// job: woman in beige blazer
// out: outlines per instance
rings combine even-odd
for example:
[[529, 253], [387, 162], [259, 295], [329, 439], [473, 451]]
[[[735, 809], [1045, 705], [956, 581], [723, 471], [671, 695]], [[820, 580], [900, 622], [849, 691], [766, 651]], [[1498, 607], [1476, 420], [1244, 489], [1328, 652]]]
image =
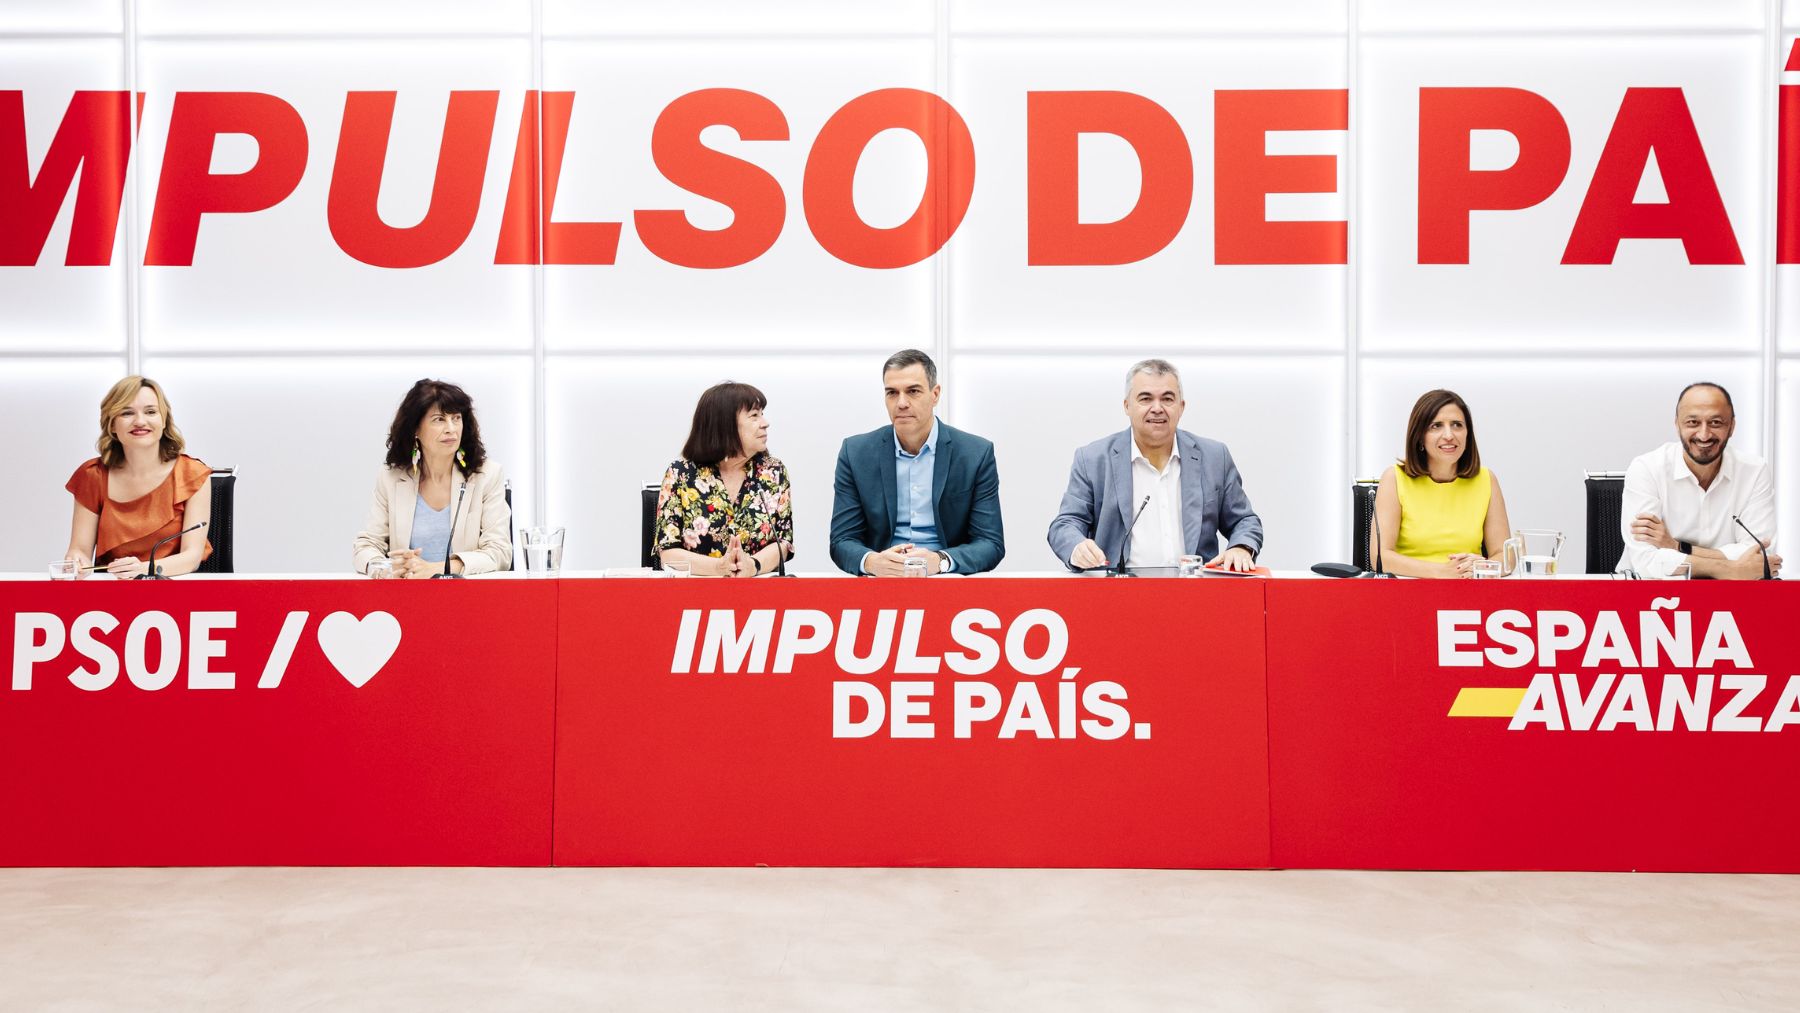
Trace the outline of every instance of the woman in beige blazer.
[[373, 560], [390, 558], [395, 578], [427, 578], [444, 572], [445, 546], [448, 541], [451, 573], [471, 575], [511, 569], [511, 521], [500, 467], [487, 459], [470, 397], [460, 387], [440, 381], [420, 379], [406, 395], [397, 411], [388, 436], [386, 461], [376, 480], [369, 518], [353, 544], [353, 569], [365, 574]]

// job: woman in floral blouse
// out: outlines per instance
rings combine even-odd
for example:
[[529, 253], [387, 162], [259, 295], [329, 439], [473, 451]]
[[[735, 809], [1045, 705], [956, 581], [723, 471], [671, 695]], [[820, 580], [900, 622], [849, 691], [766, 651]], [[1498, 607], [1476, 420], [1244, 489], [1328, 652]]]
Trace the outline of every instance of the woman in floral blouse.
[[700, 397], [681, 458], [672, 463], [664, 477], [658, 502], [657, 545], [661, 562], [688, 561], [695, 575], [752, 576], [773, 571], [793, 554], [793, 528], [789, 482], [785, 466], [767, 452], [768, 424], [763, 415], [767, 399], [755, 386], [727, 381], [709, 388]]

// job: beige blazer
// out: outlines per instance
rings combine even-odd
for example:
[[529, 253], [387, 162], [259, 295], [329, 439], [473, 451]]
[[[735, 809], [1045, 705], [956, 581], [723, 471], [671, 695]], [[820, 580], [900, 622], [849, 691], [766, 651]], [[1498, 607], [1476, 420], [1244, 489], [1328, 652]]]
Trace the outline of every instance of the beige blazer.
[[[466, 476], [467, 489], [452, 529], [452, 555], [462, 560], [464, 574], [477, 574], [511, 569], [510, 513], [505, 501], [503, 476], [500, 467], [490, 460], [482, 469]], [[353, 569], [358, 573], [366, 573], [369, 562], [409, 545], [418, 492], [417, 482], [408, 471], [384, 466], [377, 476], [368, 520], [353, 542]], [[457, 490], [453, 483], [451, 505], [456, 510]], [[455, 483], [465, 481], [459, 473]]]

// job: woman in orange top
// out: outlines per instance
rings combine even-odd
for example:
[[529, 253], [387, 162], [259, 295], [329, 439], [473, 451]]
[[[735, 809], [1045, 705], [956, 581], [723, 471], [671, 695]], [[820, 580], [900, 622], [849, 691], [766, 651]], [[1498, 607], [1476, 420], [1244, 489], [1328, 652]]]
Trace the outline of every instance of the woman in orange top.
[[[119, 578], [145, 574], [149, 552], [156, 543], [210, 517], [210, 468], [182, 452], [185, 442], [174, 423], [161, 388], [147, 377], [130, 376], [113, 385], [101, 402], [99, 456], [78, 467], [65, 487], [75, 498], [68, 558], [84, 568], [92, 561]], [[190, 573], [212, 552], [203, 528], [189, 532], [157, 553], [156, 566], [160, 573], [175, 575]]]

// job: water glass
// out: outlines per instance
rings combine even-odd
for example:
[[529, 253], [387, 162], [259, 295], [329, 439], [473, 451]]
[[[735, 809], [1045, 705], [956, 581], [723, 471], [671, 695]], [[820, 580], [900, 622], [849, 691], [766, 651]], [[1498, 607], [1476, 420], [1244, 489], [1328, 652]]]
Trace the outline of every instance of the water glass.
[[1471, 577], [1475, 579], [1492, 579], [1501, 577], [1503, 573], [1503, 566], [1500, 560], [1486, 559], [1478, 559], [1473, 561], [1471, 571]]
[[1178, 560], [1178, 577], [1199, 577], [1203, 575], [1206, 561], [1204, 556], [1198, 555], [1181, 555]]
[[373, 579], [387, 579], [393, 576], [394, 570], [392, 561], [387, 558], [376, 558], [369, 563], [366, 570], [367, 576]]
[[75, 580], [79, 574], [79, 564], [74, 560], [64, 559], [48, 563], [48, 574], [51, 580]]
[[559, 576], [566, 528], [527, 527], [522, 533], [522, 549], [528, 578], [547, 578]]
[[1690, 578], [1692, 570], [1691, 562], [1685, 560], [1674, 565], [1665, 579], [1676, 580], [1686, 580]]
[[904, 562], [903, 577], [925, 577], [930, 574], [925, 560], [917, 558], [907, 558]]
[[692, 570], [692, 564], [687, 561], [668, 561], [663, 563], [663, 570], [671, 577], [685, 578], [691, 576]]

